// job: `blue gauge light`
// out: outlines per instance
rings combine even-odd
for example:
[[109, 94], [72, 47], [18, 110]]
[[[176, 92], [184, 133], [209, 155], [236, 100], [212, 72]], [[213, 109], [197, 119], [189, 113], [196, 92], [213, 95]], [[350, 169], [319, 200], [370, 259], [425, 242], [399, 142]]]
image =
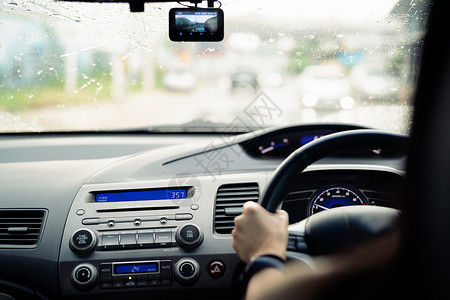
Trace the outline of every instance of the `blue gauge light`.
[[307, 136], [302, 136], [300, 139], [300, 145], [304, 146], [305, 145], [322, 137], [324, 136], [322, 135], [309, 135]]
[[315, 195], [310, 203], [308, 211], [308, 215], [310, 216], [321, 211], [327, 210], [338, 207], [356, 205], [367, 205], [367, 203], [363, 197], [358, 195], [356, 192], [348, 188], [342, 187], [332, 187], [324, 190]]
[[259, 150], [261, 154], [265, 154], [279, 147], [285, 146], [289, 145], [289, 140], [286, 138], [284, 138], [281, 142], [277, 143], [273, 141], [271, 142], [270, 146], [264, 147], [265, 146], [261, 146], [257, 149]]

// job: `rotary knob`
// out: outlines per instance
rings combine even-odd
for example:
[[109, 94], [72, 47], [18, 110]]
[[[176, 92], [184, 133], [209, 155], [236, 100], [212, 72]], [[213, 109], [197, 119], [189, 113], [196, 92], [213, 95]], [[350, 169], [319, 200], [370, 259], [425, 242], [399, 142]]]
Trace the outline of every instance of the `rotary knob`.
[[175, 264], [175, 276], [178, 281], [182, 284], [183, 284], [187, 285], [192, 284], [197, 280], [200, 273], [200, 269], [199, 265], [196, 260], [189, 258], [185, 258], [180, 260]]
[[203, 233], [199, 227], [193, 224], [185, 224], [177, 230], [175, 237], [176, 240], [178, 244], [181, 248], [188, 249], [193, 249], [198, 247], [202, 244], [203, 240]]
[[92, 289], [95, 285], [97, 283], [98, 273], [97, 269], [93, 265], [85, 263], [87, 264], [80, 264], [73, 269], [71, 276], [71, 281], [73, 286], [78, 290], [82, 291], [86, 291]]
[[88, 229], [83, 228], [78, 230], [71, 236], [70, 243], [69, 242], [70, 247], [73, 252], [78, 254], [83, 255], [87, 254], [91, 252], [96, 248], [98, 241], [97, 235], [95, 233]]

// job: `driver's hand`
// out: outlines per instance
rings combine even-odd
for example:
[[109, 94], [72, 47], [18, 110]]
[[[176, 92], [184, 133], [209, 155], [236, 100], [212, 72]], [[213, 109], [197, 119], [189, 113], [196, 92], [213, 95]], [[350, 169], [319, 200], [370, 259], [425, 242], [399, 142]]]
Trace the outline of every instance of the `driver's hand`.
[[242, 260], [247, 263], [253, 257], [264, 255], [276, 255], [286, 260], [286, 250], [288, 239], [288, 215], [285, 211], [281, 210], [274, 213], [270, 213], [258, 204], [250, 201], [245, 203], [243, 207], [243, 213], [235, 218], [235, 227], [232, 232], [233, 238], [233, 246], [236, 251]]

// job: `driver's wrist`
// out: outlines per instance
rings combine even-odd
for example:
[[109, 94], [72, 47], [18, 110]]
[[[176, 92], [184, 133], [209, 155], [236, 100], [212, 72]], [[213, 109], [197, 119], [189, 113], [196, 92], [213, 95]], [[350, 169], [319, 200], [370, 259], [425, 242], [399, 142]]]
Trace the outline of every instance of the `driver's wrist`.
[[258, 257], [267, 256], [274, 256], [279, 258], [284, 261], [286, 261], [286, 248], [279, 249], [275, 248], [273, 249], [269, 249], [265, 248], [264, 250], [256, 251], [249, 259], [247, 263], [254, 259]]
[[247, 264], [245, 269], [242, 275], [242, 285], [245, 291], [251, 278], [259, 272], [263, 270], [268, 268], [272, 268], [282, 270], [284, 269], [285, 259], [279, 256], [271, 254], [264, 254], [266, 255], [256, 256], [252, 257]]

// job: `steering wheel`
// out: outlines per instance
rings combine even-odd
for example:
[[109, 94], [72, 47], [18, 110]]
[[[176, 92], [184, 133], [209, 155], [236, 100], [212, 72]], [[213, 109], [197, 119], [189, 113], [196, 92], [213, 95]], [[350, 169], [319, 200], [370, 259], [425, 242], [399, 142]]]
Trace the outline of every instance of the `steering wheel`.
[[[396, 209], [373, 206], [349, 206], [336, 208], [317, 213], [290, 227], [288, 249], [292, 251], [314, 255], [335, 253], [357, 243], [393, 229], [400, 212]], [[287, 194], [296, 176], [312, 163], [320, 159], [342, 151], [356, 149], [381, 149], [406, 154], [408, 149], [409, 141], [407, 137], [403, 135], [374, 130], [351, 130], [328, 135], [299, 148], [286, 158], [276, 170], [271, 181], [268, 186], [260, 204], [271, 213], [275, 212]]]

